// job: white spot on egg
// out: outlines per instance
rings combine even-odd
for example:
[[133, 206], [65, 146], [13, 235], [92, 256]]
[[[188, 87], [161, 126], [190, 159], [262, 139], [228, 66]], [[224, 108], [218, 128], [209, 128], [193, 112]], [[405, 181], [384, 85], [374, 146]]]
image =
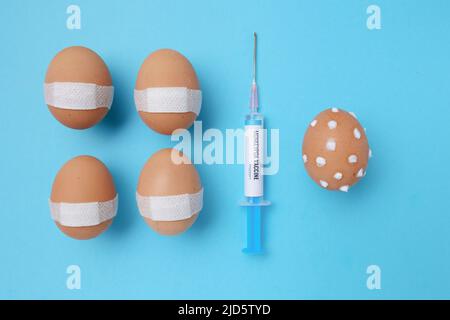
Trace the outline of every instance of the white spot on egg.
[[320, 156], [316, 158], [316, 163], [318, 167], [324, 167], [322, 166], [326, 165], [326, 159], [322, 157], [321, 158]]
[[355, 118], [356, 120], [357, 118], [357, 117], [355, 113], [353, 112], [349, 112], [349, 114]]
[[328, 187], [328, 183], [326, 181], [322, 180], [320, 180], [320, 184], [323, 188], [327, 188]]
[[307, 161], [308, 159], [306, 154], [304, 154], [302, 158], [303, 158], [303, 162], [306, 163], [307, 163]]
[[310, 123], [311, 127], [315, 127], [317, 123], [317, 120], [315, 119]]
[[332, 110], [331, 111], [334, 113], [340, 112], [339, 111], [339, 109], [334, 107], [330, 109]]
[[336, 128], [337, 126], [337, 122], [333, 120], [332, 120], [328, 122], [328, 128], [331, 129], [331, 130]]
[[362, 167], [358, 172], [357, 175], [358, 178], [360, 178], [364, 176], [364, 171]]
[[358, 159], [356, 155], [350, 155], [348, 158], [348, 162], [351, 163], [355, 163], [359, 160]]
[[353, 130], [354, 137], [359, 140], [361, 138], [361, 134], [359, 130], [356, 128]]
[[342, 186], [338, 189], [343, 192], [348, 192], [349, 188], [349, 186], [347, 185], [343, 185], [345, 186]]
[[330, 138], [329, 140], [328, 138], [326, 145], [326, 149], [329, 151], [335, 151], [336, 149], [336, 141], [334, 139]]
[[369, 149], [368, 156], [370, 158], [372, 158], [372, 151], [373, 150]]
[[334, 175], [334, 178], [337, 180], [341, 180], [343, 176], [344, 175], [340, 172], [336, 172]]

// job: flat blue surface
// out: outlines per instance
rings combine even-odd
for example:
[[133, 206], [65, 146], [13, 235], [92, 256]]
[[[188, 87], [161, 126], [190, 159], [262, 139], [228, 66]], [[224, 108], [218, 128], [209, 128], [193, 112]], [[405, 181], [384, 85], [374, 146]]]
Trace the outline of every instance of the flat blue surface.
[[[0, 298], [162, 298], [297, 298], [450, 298], [450, 169], [449, 162], [450, 112], [450, 1], [238, 1], [75, 1], [82, 9], [82, 30], [66, 30], [66, 7], [74, 1], [8, 1], [0, 2], [0, 111]], [[253, 30], [259, 33], [259, 81], [263, 108], [269, 128], [280, 128], [280, 172], [266, 179], [266, 197], [274, 204], [263, 213], [266, 256], [245, 256], [241, 251], [245, 241], [245, 214], [238, 204], [243, 195], [242, 167], [238, 165], [197, 165], [205, 190], [205, 207], [195, 225], [185, 234], [171, 238], [161, 237], [148, 228], [138, 213], [134, 197], [138, 176], [145, 161], [158, 149], [175, 145], [169, 138], [151, 131], [142, 123], [134, 107], [133, 88], [141, 62], [152, 51], [166, 46], [180, 51], [192, 61], [202, 85], [204, 100], [201, 116], [204, 128], [234, 128], [242, 126], [249, 98]], [[42, 85], [48, 63], [59, 50], [69, 45], [84, 45], [98, 52], [110, 68], [116, 90], [112, 112], [96, 127], [80, 132], [63, 127], [49, 113], [43, 100]], [[55, 174], [66, 161], [79, 154], [90, 154], [102, 160], [112, 171], [121, 201], [118, 216], [110, 229], [95, 240], [79, 242], [62, 235], [50, 218], [47, 201]], [[323, 191], [308, 178], [301, 160], [301, 143], [306, 126], [318, 112], [332, 105], [354, 111], [366, 129], [374, 153], [366, 178], [348, 194]], [[373, 2], [382, 8], [382, 30], [371, 31], [366, 28], [366, 8]], [[82, 271], [82, 290], [66, 289], [66, 266], [78, 264]], [[382, 269], [382, 290], [368, 290], [366, 268], [374, 263]]]

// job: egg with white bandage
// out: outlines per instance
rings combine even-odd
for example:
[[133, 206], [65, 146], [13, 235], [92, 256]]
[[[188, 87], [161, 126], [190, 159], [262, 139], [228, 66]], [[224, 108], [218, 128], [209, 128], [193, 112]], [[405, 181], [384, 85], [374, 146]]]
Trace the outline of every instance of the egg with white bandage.
[[313, 119], [310, 123], [304, 137], [302, 149], [302, 158], [306, 169], [310, 177], [320, 186], [328, 190], [339, 190], [345, 192], [353, 185], [366, 175], [368, 161], [371, 156], [371, 152], [365, 131], [357, 119], [355, 114], [338, 108], [331, 108], [322, 112]]
[[170, 49], [162, 49], [154, 52], [147, 57], [140, 68], [135, 85], [134, 97], [136, 108], [141, 118], [148, 127], [159, 133], [169, 135], [176, 129], [189, 128], [195, 120], [200, 112], [202, 97], [200, 86], [195, 70], [189, 60], [180, 53]]
[[66, 48], [59, 52], [53, 59], [48, 67], [45, 79], [44, 88], [44, 98], [49, 110], [56, 119], [65, 126], [75, 129], [85, 129], [93, 126], [102, 120], [108, 112], [112, 104], [114, 89], [112, 85], [112, 80], [108, 68], [100, 56], [93, 51], [87, 48], [79, 46], [75, 46]]
[[118, 198], [115, 188], [112, 176], [106, 166], [99, 160], [91, 156], [78, 156], [65, 163], [55, 177], [49, 201], [51, 216], [58, 227], [62, 232], [71, 237], [76, 239], [83, 240], [93, 238], [105, 231], [111, 224], [117, 212]]
[[185, 155], [175, 149], [162, 149], [151, 156], [142, 169], [139, 179], [136, 195], [136, 199], [139, 211], [148, 225], [159, 234], [166, 235], [175, 235], [183, 232], [189, 228], [196, 220], [203, 206], [203, 190], [199, 175], [195, 167]]

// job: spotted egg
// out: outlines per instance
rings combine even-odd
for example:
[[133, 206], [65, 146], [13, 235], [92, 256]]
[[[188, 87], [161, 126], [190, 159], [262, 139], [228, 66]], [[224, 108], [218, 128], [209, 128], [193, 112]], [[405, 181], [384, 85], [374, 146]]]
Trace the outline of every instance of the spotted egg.
[[369, 158], [371, 157], [371, 152], [365, 131], [357, 119], [354, 113], [336, 108], [330, 108], [317, 115], [310, 123], [304, 137], [302, 149], [302, 157], [306, 170], [311, 178], [320, 186], [328, 190], [338, 190], [347, 192], [351, 186], [358, 182], [366, 173]]

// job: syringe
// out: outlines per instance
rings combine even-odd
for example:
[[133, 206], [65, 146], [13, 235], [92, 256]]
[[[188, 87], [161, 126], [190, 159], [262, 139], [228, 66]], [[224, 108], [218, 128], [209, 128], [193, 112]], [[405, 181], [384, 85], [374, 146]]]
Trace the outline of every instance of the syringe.
[[251, 88], [250, 107], [250, 113], [246, 115], [245, 120], [244, 162], [244, 186], [245, 200], [240, 204], [246, 207], [247, 219], [247, 245], [243, 252], [249, 254], [258, 254], [262, 253], [262, 242], [261, 207], [270, 205], [269, 201], [264, 200], [264, 190], [263, 186], [264, 176], [264, 154], [265, 138], [263, 122], [263, 115], [258, 112], [259, 105], [258, 100], [258, 92], [256, 78], [256, 54], [257, 36], [254, 32], [253, 67], [253, 79]]

